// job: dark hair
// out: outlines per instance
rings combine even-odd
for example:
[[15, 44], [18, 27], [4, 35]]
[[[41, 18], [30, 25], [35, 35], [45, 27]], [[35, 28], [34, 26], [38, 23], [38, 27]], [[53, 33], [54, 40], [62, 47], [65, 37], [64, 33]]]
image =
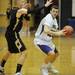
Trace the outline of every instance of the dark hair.
[[58, 9], [59, 9], [57, 5], [53, 5], [51, 8], [52, 11], [53, 8]]

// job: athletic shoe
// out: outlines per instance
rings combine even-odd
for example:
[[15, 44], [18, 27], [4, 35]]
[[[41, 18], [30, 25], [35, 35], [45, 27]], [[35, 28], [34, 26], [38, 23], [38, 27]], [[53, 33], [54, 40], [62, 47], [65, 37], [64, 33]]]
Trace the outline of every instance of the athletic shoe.
[[18, 72], [14, 75], [23, 75], [19, 72]]
[[51, 73], [55, 74], [59, 74], [59, 71], [57, 70], [52, 66], [51, 68], [48, 68], [48, 72]]
[[0, 75], [5, 75], [4, 72], [4, 68], [0, 66]]
[[41, 70], [41, 75], [49, 75], [48, 68], [44, 67], [42, 67]]

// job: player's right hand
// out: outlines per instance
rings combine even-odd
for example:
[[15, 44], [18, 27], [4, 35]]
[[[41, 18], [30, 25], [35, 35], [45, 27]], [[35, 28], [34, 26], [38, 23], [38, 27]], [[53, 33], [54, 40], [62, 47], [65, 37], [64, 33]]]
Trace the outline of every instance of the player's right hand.
[[53, 3], [52, 1], [54, 0], [47, 0], [45, 6], [46, 7], [47, 7]]
[[66, 33], [65, 30], [61, 30], [57, 32], [57, 35], [60, 36], [65, 36]]

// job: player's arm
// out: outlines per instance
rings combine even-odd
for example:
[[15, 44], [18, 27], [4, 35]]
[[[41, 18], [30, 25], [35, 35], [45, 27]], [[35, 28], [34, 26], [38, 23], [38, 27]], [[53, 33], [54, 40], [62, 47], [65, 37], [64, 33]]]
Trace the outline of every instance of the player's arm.
[[41, 10], [46, 7], [47, 7], [52, 4], [52, 0], [47, 0], [45, 4], [45, 5], [40, 8], [33, 9], [29, 10], [25, 8], [22, 8], [17, 11], [16, 17], [18, 18], [23, 14], [28, 14], [26, 13], [30, 14], [28, 13], [34, 13]]
[[60, 30], [54, 28], [50, 28], [50, 30], [56, 32]]
[[13, 30], [15, 31], [16, 28], [19, 21], [19, 17], [20, 18], [22, 14], [27, 14], [27, 9], [23, 8], [22, 8], [18, 10], [16, 14], [16, 18], [17, 18], [16, 24]]
[[45, 7], [47, 7], [53, 3], [52, 1], [54, 0], [47, 0], [44, 6]]
[[22, 8], [18, 10], [16, 14], [17, 19], [18, 18], [23, 14], [27, 14], [27, 12], [28, 10], [24, 8]]
[[44, 6], [43, 6], [39, 8], [39, 7], [29, 10], [28, 13], [35, 13], [42, 10], [42, 9], [47, 7], [51, 5], [53, 2], [52, 1], [54, 0], [47, 0]]
[[58, 31], [53, 31], [52, 28], [48, 27], [50, 26], [44, 25], [44, 32], [49, 35], [54, 36], [64, 36], [65, 34], [64, 35], [64, 30], [58, 30], [60, 31], [56, 30]]
[[47, 0], [45, 4], [43, 4], [45, 5], [38, 9], [39, 10], [40, 10], [49, 6], [53, 3], [52, 1], [54, 0]]

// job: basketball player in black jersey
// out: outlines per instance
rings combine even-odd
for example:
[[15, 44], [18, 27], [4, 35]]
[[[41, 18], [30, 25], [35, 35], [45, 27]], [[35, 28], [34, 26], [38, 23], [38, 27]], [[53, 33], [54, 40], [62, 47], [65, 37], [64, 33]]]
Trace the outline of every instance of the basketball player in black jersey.
[[[27, 54], [27, 51], [25, 46], [20, 37], [19, 33], [23, 25], [23, 20], [26, 19], [27, 14], [30, 13], [36, 13], [34, 12], [38, 9], [31, 10], [27, 10], [24, 5], [25, 4], [20, 2], [21, 4], [20, 3], [21, 8], [13, 8], [10, 12], [10, 23], [7, 28], [5, 35], [6, 41], [7, 39], [8, 50], [2, 59], [1, 63], [0, 64], [0, 75], [5, 75], [4, 72], [4, 68], [5, 64], [8, 59], [12, 54], [12, 53], [16, 53], [14, 54], [19, 53], [20, 53], [20, 57], [19, 57], [16, 70], [16, 74], [14, 75], [23, 75], [21, 73], [21, 69], [22, 67]], [[49, 6], [51, 4], [52, 0], [48, 0], [45, 5], [45, 6], [42, 7], [38, 10], [40, 10], [45, 7]], [[28, 7], [30, 7], [30, 4], [27, 4]]]

